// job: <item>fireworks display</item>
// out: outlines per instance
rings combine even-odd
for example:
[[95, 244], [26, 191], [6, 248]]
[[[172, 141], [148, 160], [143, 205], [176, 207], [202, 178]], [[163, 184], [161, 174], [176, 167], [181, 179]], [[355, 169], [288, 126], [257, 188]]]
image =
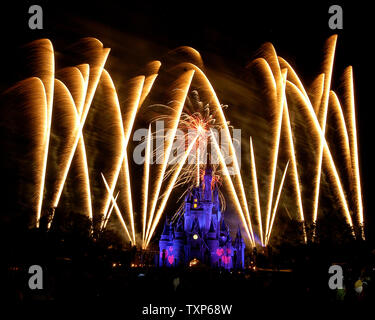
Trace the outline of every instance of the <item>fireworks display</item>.
[[[159, 224], [166, 215], [168, 200], [179, 196], [174, 190], [182, 190], [184, 196], [189, 187], [200, 184], [208, 148], [217, 155], [218, 162], [213, 165], [213, 183], [222, 184], [221, 196], [238, 215], [250, 246], [267, 246], [272, 240], [282, 204], [296, 212], [295, 219], [302, 225], [302, 241], [314, 240], [321, 207], [320, 200], [323, 186], [332, 192], [331, 204], [351, 228], [355, 237], [364, 238], [364, 218], [359, 164], [353, 70], [349, 66], [344, 72], [342, 97], [332, 90], [332, 81], [337, 35], [327, 39], [322, 70], [309, 87], [305, 87], [296, 72], [286, 60], [278, 56], [271, 43], [264, 44], [257, 57], [245, 68], [256, 84], [251, 86], [264, 108], [254, 115], [266, 129], [247, 135], [242, 134], [241, 141], [236, 141], [233, 132], [234, 127], [228, 122], [225, 108], [204, 70], [202, 59], [197, 51], [188, 47], [178, 48], [189, 58], [172, 66], [156, 61], [150, 62], [141, 73], [121, 85], [114, 81], [105, 66], [110, 50], [95, 38], [83, 38], [76, 47], [80, 63], [59, 70], [52, 43], [45, 39], [35, 41], [26, 47], [31, 67], [31, 76], [8, 89], [5, 95], [14, 109], [15, 119], [28, 123], [23, 134], [28, 143], [29, 179], [34, 194], [25, 200], [25, 205], [32, 208], [32, 226], [39, 227], [44, 216], [47, 220], [47, 229], [52, 228], [60, 206], [78, 208], [92, 223], [94, 231], [103, 230], [111, 224], [120, 226], [125, 240], [143, 248], [149, 247]], [[134, 164], [132, 153], [136, 150], [135, 131], [142, 127], [147, 129], [140, 144], [144, 145], [144, 162], [140, 165]], [[183, 150], [174, 163], [170, 163], [178, 133], [183, 131]], [[306, 142], [301, 143], [300, 127], [308, 132]], [[239, 154], [235, 151], [238, 144], [251, 152]], [[158, 130], [157, 121], [163, 121], [166, 130]], [[314, 230], [310, 236], [305, 229], [311, 224]], [[310, 161], [301, 160], [301, 155], [307, 153]], [[335, 133], [331, 134], [330, 120], [335, 126]], [[165, 143], [158, 146], [160, 136]], [[259, 137], [266, 130], [267, 138]], [[254, 144], [265, 144], [261, 149]], [[219, 137], [213, 133], [220, 129]]]

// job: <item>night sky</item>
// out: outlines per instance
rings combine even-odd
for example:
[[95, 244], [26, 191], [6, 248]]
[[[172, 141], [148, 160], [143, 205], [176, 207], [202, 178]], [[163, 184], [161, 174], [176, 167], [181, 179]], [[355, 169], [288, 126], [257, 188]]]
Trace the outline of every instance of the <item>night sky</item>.
[[[107, 66], [116, 79], [126, 78], [122, 71], [126, 72], [130, 75], [140, 66], [152, 59], [158, 59], [168, 51], [182, 45], [191, 46], [199, 51], [207, 67], [216, 68], [219, 64], [222, 71], [229, 70], [233, 74], [245, 67], [263, 43], [269, 41], [275, 46], [278, 54], [290, 62], [307, 86], [319, 72], [324, 42], [331, 34], [338, 33], [338, 38], [333, 83], [333, 89], [337, 88], [339, 78], [346, 66], [352, 65], [354, 70], [358, 123], [360, 159], [365, 218], [369, 231], [373, 234], [375, 221], [373, 217], [374, 207], [372, 197], [374, 174], [374, 153], [372, 153], [373, 125], [373, 76], [375, 72], [372, 42], [374, 28], [371, 11], [352, 3], [334, 2], [342, 5], [344, 16], [344, 29], [332, 31], [328, 26], [328, 4], [305, 3], [275, 4], [265, 0], [259, 4], [252, 1], [231, 2], [176, 2], [161, 1], [150, 4], [142, 1], [126, 5], [124, 1], [88, 1], [86, 5], [76, 1], [50, 1], [20, 2], [16, 5], [7, 1], [2, 11], [1, 27], [2, 55], [2, 74], [0, 82], [0, 91], [4, 90], [20, 80], [21, 71], [17, 69], [19, 47], [35, 39], [49, 38], [57, 51], [83, 37], [92, 36], [103, 42], [104, 46], [112, 48]], [[32, 4], [40, 4], [44, 11], [44, 30], [29, 30], [28, 25], [28, 7]], [[134, 58], [134, 64], [124, 67], [115, 65], [123, 55]], [[6, 157], [6, 150], [2, 150], [2, 157]], [[1, 187], [6, 188], [4, 182]]]

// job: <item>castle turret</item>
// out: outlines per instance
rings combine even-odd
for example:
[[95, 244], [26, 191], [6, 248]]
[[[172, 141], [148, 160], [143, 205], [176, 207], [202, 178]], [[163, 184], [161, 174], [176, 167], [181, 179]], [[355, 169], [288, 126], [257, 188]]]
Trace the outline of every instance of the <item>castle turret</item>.
[[175, 263], [177, 265], [181, 263], [185, 263], [184, 245], [185, 243], [186, 238], [185, 234], [184, 229], [183, 219], [180, 217], [177, 223], [177, 225], [174, 231], [173, 248]]
[[208, 232], [208, 239], [217, 239], [217, 235], [214, 224], [213, 220], [211, 220], [210, 228]]
[[208, 233], [207, 236], [207, 244], [211, 253], [211, 265], [216, 266], [218, 263], [218, 254], [217, 254], [219, 247], [219, 241], [217, 235], [217, 234], [213, 220], [211, 220], [210, 228]]
[[175, 239], [181, 239], [185, 238], [184, 228], [183, 219], [180, 217], [177, 223], [177, 225], [174, 232], [175, 236]]
[[204, 180], [204, 200], [207, 201], [212, 201], [212, 187], [211, 189], [212, 181], [212, 168], [209, 161], [210, 161], [209, 157], [208, 157], [205, 171]]
[[167, 220], [167, 217], [164, 224], [164, 226], [163, 231], [161, 237], [161, 241], [169, 241], [171, 240], [170, 237], [171, 228]]
[[168, 263], [168, 257], [170, 253], [170, 248], [172, 248], [171, 227], [166, 218], [160, 241], [159, 242], [160, 255], [159, 256], [159, 265], [162, 266], [166, 266], [171, 263]]
[[234, 251], [233, 256], [233, 267], [236, 268], [244, 268], [244, 252], [245, 246], [244, 241], [241, 234], [240, 226], [238, 226], [238, 230], [237, 231], [236, 236], [233, 247]]
[[220, 223], [220, 226], [217, 231], [218, 231], [218, 235], [220, 239], [220, 241], [224, 243], [226, 242], [228, 237], [228, 232], [229, 234], [227, 227], [223, 218], [222, 219]]
[[202, 227], [204, 233], [207, 233], [209, 229], [212, 215], [213, 208], [214, 202], [213, 204], [212, 187], [212, 168], [210, 164], [210, 160], [208, 156], [207, 160], [207, 164], [205, 170], [204, 181], [203, 200], [201, 205], [203, 210], [203, 213], [200, 218], [201, 227]]

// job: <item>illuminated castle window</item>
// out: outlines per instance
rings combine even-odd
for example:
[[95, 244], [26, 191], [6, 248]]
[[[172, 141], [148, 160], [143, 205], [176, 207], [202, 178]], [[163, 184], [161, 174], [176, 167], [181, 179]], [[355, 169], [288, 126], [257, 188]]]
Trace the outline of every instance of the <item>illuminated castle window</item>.
[[198, 264], [199, 262], [199, 260], [195, 258], [194, 258], [190, 261], [189, 266], [190, 267], [192, 267]]
[[197, 198], [195, 198], [194, 201], [193, 208], [197, 208], [198, 206], [197, 202]]
[[197, 240], [198, 239], [198, 235], [196, 234], [194, 234], [193, 237], [194, 240]]

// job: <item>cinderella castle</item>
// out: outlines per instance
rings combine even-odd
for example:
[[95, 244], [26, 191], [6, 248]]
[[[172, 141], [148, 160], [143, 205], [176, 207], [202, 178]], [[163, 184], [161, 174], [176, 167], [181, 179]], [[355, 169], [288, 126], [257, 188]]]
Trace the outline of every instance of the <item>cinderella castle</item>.
[[221, 267], [227, 269], [244, 267], [244, 253], [245, 245], [239, 227], [234, 241], [232, 241], [229, 228], [225, 223], [219, 200], [219, 195], [217, 187], [212, 187], [212, 168], [207, 164], [205, 171], [204, 177], [199, 186], [193, 188], [186, 196], [184, 206], [184, 213], [175, 224], [171, 224], [166, 220], [159, 244], [160, 251], [159, 256], [159, 266], [164, 266], [168, 267], [175, 266], [182, 264], [191, 266], [199, 262], [212, 267]]

